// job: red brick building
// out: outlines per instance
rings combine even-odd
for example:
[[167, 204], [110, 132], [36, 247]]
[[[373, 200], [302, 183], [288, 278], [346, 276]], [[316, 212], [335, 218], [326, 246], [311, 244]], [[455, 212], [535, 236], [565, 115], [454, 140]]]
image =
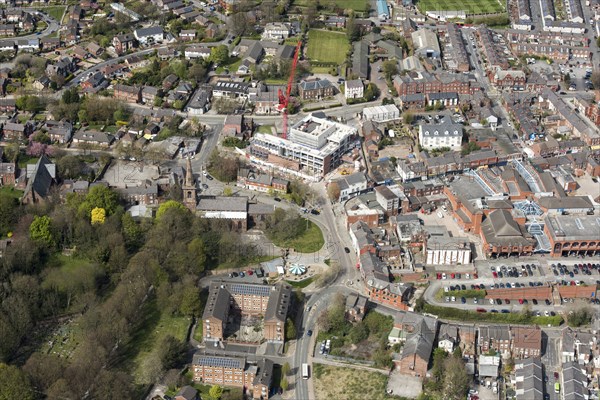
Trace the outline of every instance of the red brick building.
[[114, 98], [125, 101], [131, 103], [141, 103], [141, 87], [130, 86], [121, 84], [115, 84], [114, 87], [114, 95], [113, 93]]
[[273, 375], [273, 362], [268, 359], [262, 359], [253, 364], [248, 363], [244, 357], [230, 357], [195, 354], [191, 365], [194, 381], [214, 385], [240, 387], [252, 391], [254, 399], [268, 399]]

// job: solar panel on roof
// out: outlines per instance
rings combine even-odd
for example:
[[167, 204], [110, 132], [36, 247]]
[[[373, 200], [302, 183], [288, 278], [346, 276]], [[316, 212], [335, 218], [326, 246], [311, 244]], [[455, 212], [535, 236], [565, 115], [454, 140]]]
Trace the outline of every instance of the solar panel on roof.
[[232, 292], [237, 294], [250, 295], [269, 296], [270, 286], [258, 285], [233, 284], [232, 284], [230, 287]]
[[579, 218], [575, 218], [575, 222], [577, 226], [577, 228], [581, 230], [585, 229], [580, 219]]
[[230, 368], [234, 368], [239, 367], [240, 361], [234, 358], [216, 357], [204, 356], [199, 359], [199, 364], [202, 365], [216, 367]]

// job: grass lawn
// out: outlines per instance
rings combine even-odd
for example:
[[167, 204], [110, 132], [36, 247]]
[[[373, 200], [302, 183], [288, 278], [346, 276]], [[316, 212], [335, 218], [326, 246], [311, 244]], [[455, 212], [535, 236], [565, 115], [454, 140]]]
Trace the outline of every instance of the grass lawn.
[[[333, 0], [336, 6], [345, 9], [351, 9], [355, 11], [366, 11], [368, 8], [368, 0]], [[304, 7], [308, 6], [309, 0], [294, 0], [293, 3], [294, 6]]]
[[309, 38], [307, 54], [312, 61], [319, 62], [332, 62], [338, 64], [343, 64], [350, 46], [347, 37], [345, 33], [341, 33], [323, 30], [311, 29], [309, 32]]
[[296, 281], [285, 281], [293, 287], [302, 289], [307, 287], [309, 285], [314, 281], [315, 277], [310, 277], [310, 278], [295, 282]]
[[272, 134], [272, 128], [275, 126], [273, 125], [261, 125], [257, 128], [257, 132], [262, 133], [268, 134]]
[[20, 199], [24, 192], [13, 187], [9, 186], [1, 186], [0, 189], [0, 193], [4, 193], [9, 195], [17, 199]]
[[273, 242], [276, 246], [284, 248], [286, 247], [293, 248], [296, 252], [303, 253], [312, 253], [321, 249], [324, 244], [324, 239], [321, 230], [317, 225], [310, 221], [308, 221], [308, 227], [302, 235], [294, 239], [281, 242]]
[[56, 20], [60, 24], [62, 18], [66, 7], [64, 6], [48, 6], [50, 7], [45, 7], [39, 8], [37, 9], [45, 13], [50, 17]]
[[316, 396], [317, 399], [332, 399], [361, 400], [366, 399], [375, 400], [392, 399], [397, 397], [386, 395], [387, 376], [380, 373], [362, 370], [344, 367], [338, 367], [320, 364], [313, 364], [313, 373]]
[[314, 66], [316, 67], [311, 67], [311, 72], [314, 74], [328, 74], [331, 70], [331, 68], [329, 67], [320, 67]]
[[266, 84], [271, 85], [287, 85], [288, 80], [286, 79], [266, 79], [265, 82]]
[[20, 168], [24, 168], [29, 164], [34, 164], [38, 161], [39, 157], [33, 157], [23, 153], [20, 153], [18, 159], [18, 165]]
[[157, 347], [162, 338], [170, 335], [185, 342], [188, 329], [191, 322], [189, 317], [174, 316], [166, 312], [162, 313], [157, 306], [156, 301], [150, 301], [144, 307], [143, 313], [145, 320], [133, 337], [123, 357], [126, 364], [132, 362], [131, 369], [137, 384], [149, 384], [153, 382], [146, 382], [143, 366], [147, 359]]
[[470, 14], [475, 14], [496, 13], [505, 11], [504, 6], [496, 0], [419, 0], [417, 6], [422, 12], [431, 11], [458, 11], [463, 10]]
[[225, 68], [227, 68], [232, 73], [236, 72], [242, 61], [241, 58], [237, 57], [231, 57], [228, 63], [224, 65], [220, 65], [217, 69], [216, 72], [220, 74], [225, 72]]

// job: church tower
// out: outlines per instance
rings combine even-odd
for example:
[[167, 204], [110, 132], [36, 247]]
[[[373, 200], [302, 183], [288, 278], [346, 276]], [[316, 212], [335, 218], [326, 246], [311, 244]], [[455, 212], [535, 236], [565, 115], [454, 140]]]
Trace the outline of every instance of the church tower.
[[196, 188], [193, 175], [191, 163], [191, 159], [188, 157], [186, 162], [185, 179], [184, 185], [182, 186], [183, 196], [183, 204], [187, 207], [194, 212], [196, 208]]

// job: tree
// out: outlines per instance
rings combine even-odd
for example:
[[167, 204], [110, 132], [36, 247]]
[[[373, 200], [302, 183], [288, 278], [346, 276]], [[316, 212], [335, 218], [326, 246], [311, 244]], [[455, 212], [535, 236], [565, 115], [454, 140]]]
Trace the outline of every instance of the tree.
[[91, 210], [91, 221], [92, 225], [99, 224], [104, 224], [106, 220], [106, 213], [105, 209], [97, 207]]
[[444, 398], [450, 400], [460, 400], [464, 399], [469, 387], [470, 380], [466, 370], [464, 362], [460, 357], [450, 356], [444, 361], [444, 384], [443, 388]]
[[17, 143], [11, 143], [5, 147], [4, 148], [4, 155], [7, 161], [13, 163], [17, 162], [20, 150], [19, 149], [19, 144]]
[[285, 328], [285, 332], [286, 340], [292, 340], [296, 339], [297, 331], [296, 333], [296, 328], [294, 322], [291, 318], [288, 317], [286, 321]]
[[441, 389], [442, 384], [444, 375], [444, 364], [446, 359], [448, 355], [445, 350], [440, 348], [436, 348], [433, 353], [432, 377], [435, 381], [436, 389], [437, 390]]
[[185, 343], [170, 335], [167, 335], [161, 339], [158, 347], [161, 363], [164, 369], [169, 369], [179, 367], [185, 362], [186, 347]]
[[365, 89], [364, 93], [364, 97], [367, 101], [371, 101], [375, 99], [379, 96], [380, 92], [378, 87], [373, 83], [369, 83]]
[[223, 189], [223, 196], [230, 197], [232, 196], [233, 192], [231, 187], [227, 186]]
[[213, 63], [221, 65], [227, 62], [229, 58], [229, 50], [226, 45], [220, 45], [218, 46], [212, 47], [209, 59]]
[[[600, 90], [600, 71], [598, 70], [597, 70], [592, 73], [590, 80], [596, 90]], [[600, 36], [599, 39], [600, 41]]]
[[563, 78], [563, 81], [567, 84], [569, 84], [571, 80], [571, 77], [569, 73], [566, 73]]
[[54, 236], [51, 229], [51, 221], [50, 217], [46, 216], [35, 216], [34, 219], [29, 228], [30, 236], [32, 240], [50, 247], [54, 246], [55, 242]]
[[0, 237], [6, 235], [11, 232], [18, 219], [18, 209], [19, 203], [17, 199], [6, 192], [2, 192], [0, 195]]
[[65, 179], [74, 179], [78, 178], [82, 175], [85, 165], [82, 160], [78, 157], [73, 155], [67, 155], [61, 158], [56, 161], [59, 174], [59, 176]]
[[398, 70], [397, 63], [395, 60], [387, 60], [382, 63], [382, 70], [387, 80], [391, 80], [393, 76], [398, 74]]
[[173, 209], [186, 210], [185, 206], [181, 203], [173, 200], [168, 200], [160, 205], [157, 211], [156, 215], [156, 219], [159, 220], [164, 215], [169, 211], [167, 210]]
[[16, 367], [2, 363], [0, 363], [0, 400], [9, 400], [13, 399], [30, 400], [34, 399], [34, 393], [28, 378], [25, 373]]
[[210, 389], [209, 390], [209, 396], [214, 400], [219, 400], [222, 396], [223, 392], [223, 388], [221, 386], [217, 385], [212, 385]]
[[351, 13], [346, 22], [346, 33], [348, 37], [348, 38], [351, 43], [359, 40], [361, 35], [361, 34], [360, 30], [355, 21], [355, 18], [354, 13]]
[[61, 98], [62, 102], [65, 104], [79, 103], [80, 99], [80, 97], [77, 90], [77, 87], [73, 87], [73, 88], [65, 90]]
[[84, 200], [79, 206], [78, 211], [81, 215], [90, 216], [91, 218], [91, 213], [94, 208], [104, 208], [107, 217], [114, 214], [119, 204], [119, 198], [117, 194], [106, 186], [97, 185], [91, 188]]
[[327, 187], [327, 191], [329, 198], [332, 202], [337, 201], [339, 200], [341, 191], [338, 183], [334, 181], [334, 182], [329, 183]]
[[289, 383], [287, 377], [283, 376], [282, 377], [280, 382], [280, 386], [283, 391], [287, 391], [289, 386]]
[[246, 12], [237, 12], [229, 17], [229, 22], [228, 27], [230, 32], [236, 36], [241, 36], [249, 32], [251, 25], [248, 18]]
[[414, 119], [414, 115], [411, 113], [404, 113], [403, 117], [403, 121], [406, 125], [410, 125], [413, 123]]
[[285, 376], [289, 375], [289, 374], [291, 370], [290, 366], [288, 362], [285, 362], [282, 367], [282, 375]]

